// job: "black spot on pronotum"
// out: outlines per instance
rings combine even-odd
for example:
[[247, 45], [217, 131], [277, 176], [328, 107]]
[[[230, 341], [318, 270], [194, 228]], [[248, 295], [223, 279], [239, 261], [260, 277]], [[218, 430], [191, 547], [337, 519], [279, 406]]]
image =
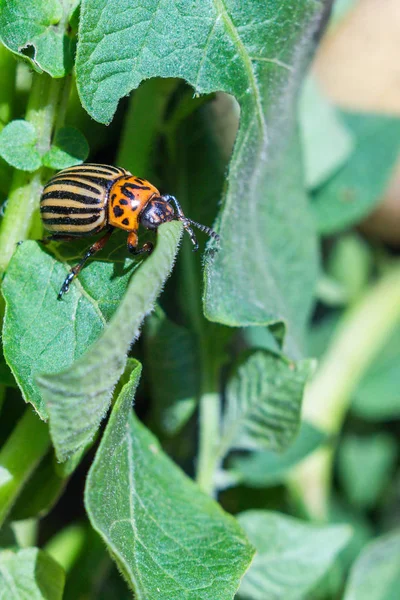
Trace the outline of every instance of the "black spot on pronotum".
[[114, 206], [113, 208], [113, 212], [116, 218], [117, 218], [121, 217], [124, 213], [124, 210], [119, 206]]
[[125, 199], [120, 199], [119, 203], [121, 204], [119, 205], [127, 205], [130, 203]]
[[122, 220], [122, 224], [127, 225], [125, 226], [129, 225], [129, 219], [127, 218], [125, 218]]

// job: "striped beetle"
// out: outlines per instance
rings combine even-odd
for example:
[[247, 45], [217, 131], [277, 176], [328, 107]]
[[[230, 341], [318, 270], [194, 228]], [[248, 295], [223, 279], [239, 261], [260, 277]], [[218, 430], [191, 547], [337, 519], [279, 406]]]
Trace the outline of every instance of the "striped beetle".
[[194, 246], [194, 250], [199, 249], [191, 224], [218, 240], [219, 236], [212, 229], [186, 218], [175, 196], [161, 195], [157, 188], [144, 179], [134, 176], [129, 172], [122, 168], [98, 164], [83, 164], [64, 169], [58, 173], [45, 185], [40, 201], [40, 208], [43, 224], [52, 234], [43, 241], [47, 242], [51, 240], [68, 241], [78, 238], [92, 235], [105, 230], [105, 234], [87, 250], [80, 262], [72, 268], [65, 279], [58, 295], [59, 300], [69, 290], [70, 284], [81, 270], [88, 259], [104, 247], [116, 227], [128, 231], [127, 246], [130, 253], [137, 254], [150, 253], [153, 249], [153, 245], [150, 241], [138, 248], [138, 232], [139, 224], [150, 230], [155, 230], [163, 223], [174, 220], [181, 221]]

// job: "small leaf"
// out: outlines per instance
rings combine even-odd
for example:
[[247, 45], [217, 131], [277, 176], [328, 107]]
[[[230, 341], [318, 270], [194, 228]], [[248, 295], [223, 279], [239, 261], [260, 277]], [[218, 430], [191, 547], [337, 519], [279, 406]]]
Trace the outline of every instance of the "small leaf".
[[344, 167], [337, 172], [333, 177], [313, 194], [312, 206], [317, 222], [319, 231], [323, 234], [332, 234], [343, 230], [358, 222], [369, 214], [379, 201], [389, 181], [396, 163], [400, 146], [400, 119], [380, 115], [354, 114], [340, 113], [345, 124], [353, 134], [355, 141], [355, 149]]
[[344, 600], [396, 600], [399, 594], [400, 580], [400, 530], [397, 530], [381, 537], [367, 545], [352, 568], [344, 597]]
[[69, 368], [57, 373], [40, 375], [36, 379], [50, 418], [50, 432], [58, 459], [64, 461], [74, 453], [82, 451], [92, 439], [108, 409], [113, 390], [125, 367], [127, 353], [132, 342], [139, 334], [141, 325], [145, 317], [153, 308], [154, 303], [161, 291], [174, 263], [182, 230], [181, 223], [171, 221], [160, 228], [154, 253], [144, 260], [133, 276], [122, 300], [104, 333], [90, 348], [83, 357], [72, 364]]
[[272, 512], [252, 510], [239, 514], [239, 520], [257, 551], [256, 555], [249, 570], [242, 581], [238, 596], [244, 600], [257, 600], [274, 599], [297, 600], [308, 597], [308, 593], [327, 571], [338, 553], [348, 542], [351, 536], [351, 529], [347, 526], [318, 526], [305, 523], [293, 518]]
[[28, 548], [14, 552], [6, 550], [0, 552], [0, 600], [18, 600], [62, 600], [65, 577], [63, 569], [45, 552], [36, 548]]
[[37, 139], [37, 134], [34, 126], [30, 123], [24, 120], [15, 120], [6, 125], [0, 134], [0, 154], [9, 164], [18, 169], [32, 172], [38, 169], [41, 165], [41, 156], [36, 147]]
[[123, 389], [116, 403], [87, 479], [85, 494], [85, 504], [92, 526], [99, 532], [138, 598], [156, 598], [167, 600], [172, 598], [214, 600], [218, 598], [228, 600], [233, 598], [241, 577], [250, 563], [253, 551], [235, 519], [223, 512], [217, 503], [198, 489], [162, 451], [157, 441], [135, 416], [131, 407], [140, 372], [139, 366], [133, 373], [130, 381]]
[[387, 433], [381, 432], [373, 435], [365, 436], [346, 435], [339, 446], [338, 462], [339, 470], [339, 477], [351, 505], [357, 508], [366, 510], [372, 508], [389, 482], [394, 470], [397, 456], [397, 447], [395, 439]]
[[77, 129], [73, 127], [62, 127], [57, 133], [50, 149], [43, 157], [43, 164], [48, 167], [57, 170], [66, 168], [75, 165], [80, 164], [85, 161], [89, 153], [89, 147], [86, 139], [82, 133]]
[[305, 178], [307, 187], [312, 189], [321, 185], [341, 167], [349, 157], [354, 147], [354, 140], [350, 131], [342, 121], [339, 113], [323, 94], [317, 82], [311, 75], [305, 79], [300, 99], [300, 113], [299, 120], [302, 146], [304, 155]]
[[53, 77], [63, 77], [72, 68], [75, 43], [67, 34], [68, 18], [78, 3], [78, 0], [68, 0], [64, 2], [60, 0], [14, 0], [10, 2], [6, 0], [0, 0], [0, 38], [6, 47], [20, 56], [25, 58], [36, 71], [40, 72], [45, 71]]
[[221, 447], [223, 456], [230, 449], [269, 449], [282, 452], [291, 444], [300, 427], [300, 414], [304, 388], [311, 371], [312, 361], [306, 361], [291, 363], [273, 354], [263, 351], [256, 351], [239, 365], [227, 385], [226, 411], [223, 420]]
[[258, 488], [273, 486], [284, 482], [289, 471], [299, 462], [326, 441], [326, 435], [306, 422], [302, 422], [299, 433], [292, 445], [285, 452], [278, 454], [271, 451], [263, 451], [253, 452], [243, 455], [234, 455], [229, 459], [228, 466], [229, 467], [228, 474], [233, 475], [236, 483]]
[[152, 413], [157, 427], [168, 435], [175, 435], [191, 416], [195, 408], [200, 386], [195, 341], [192, 334], [185, 328], [174, 323], [168, 319], [161, 309], [157, 309], [149, 318], [146, 323], [145, 347], [146, 353], [146, 368], [153, 401]]

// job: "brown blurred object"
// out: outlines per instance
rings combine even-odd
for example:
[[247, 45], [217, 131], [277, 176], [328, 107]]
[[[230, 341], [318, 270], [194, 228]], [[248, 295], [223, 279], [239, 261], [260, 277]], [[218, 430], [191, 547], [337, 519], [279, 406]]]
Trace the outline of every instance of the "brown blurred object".
[[[338, 24], [330, 28], [323, 39], [314, 64], [314, 72], [323, 90], [332, 101], [343, 109], [359, 112], [363, 111], [396, 115], [400, 115], [400, 0], [359, 0]], [[365, 234], [393, 245], [400, 245], [400, 161], [381, 204], [368, 218], [361, 227]]]

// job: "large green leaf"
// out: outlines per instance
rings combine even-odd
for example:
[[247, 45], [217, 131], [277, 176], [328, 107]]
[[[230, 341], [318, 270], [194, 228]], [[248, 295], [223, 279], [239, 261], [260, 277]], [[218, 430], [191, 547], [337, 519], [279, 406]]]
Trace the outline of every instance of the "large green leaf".
[[62, 568], [46, 553], [36, 548], [28, 548], [14, 552], [10, 550], [4, 550], [0, 552], [0, 600], [62, 600], [65, 576]]
[[131, 409], [134, 394], [140, 374], [139, 366], [132, 374], [130, 382], [124, 386], [114, 408], [87, 480], [85, 495], [85, 504], [93, 527], [100, 533], [138, 599], [158, 598], [164, 600], [175, 598], [190, 600], [209, 600], [233, 598], [241, 577], [250, 563], [253, 551], [235, 519], [224, 513], [215, 501], [202, 493], [196, 485], [180, 471], [162, 451], [157, 441], [137, 419]]
[[223, 420], [221, 440], [222, 456], [231, 449], [240, 449], [253, 450], [270, 449], [276, 451], [283, 451], [291, 444], [299, 429], [301, 406], [305, 384], [310, 373], [312, 364], [309, 360], [293, 363], [265, 351], [256, 351], [240, 363], [227, 385], [226, 396], [226, 408]]
[[396, 530], [370, 543], [364, 550], [354, 565], [351, 571], [347, 588], [344, 596], [344, 600], [397, 600], [399, 595], [400, 583], [400, 530]]
[[80, 0], [0, 0], [0, 38], [6, 47], [28, 60], [33, 68], [40, 72], [44, 71], [55, 77], [63, 77], [72, 67], [73, 62], [74, 42], [67, 34], [68, 19]]
[[343, 113], [339, 113], [343, 121], [355, 138], [355, 149], [344, 167], [334, 175], [314, 193], [312, 205], [316, 218], [319, 231], [324, 234], [331, 234], [347, 228], [356, 223], [369, 214], [379, 201], [389, 181], [396, 163], [400, 147], [400, 119], [378, 115]]
[[[43, 419], [50, 415], [50, 430], [59, 460], [63, 460], [69, 455], [85, 446], [91, 439], [107, 409], [112, 391], [125, 366], [126, 354], [133, 339], [137, 336], [144, 317], [151, 309], [172, 267], [181, 233], [181, 225], [175, 222], [161, 227], [153, 254], [132, 269], [131, 259], [126, 256], [125, 240], [117, 236], [110, 248], [105, 262], [98, 259], [85, 268], [71, 287], [69, 294], [61, 301], [57, 301], [57, 293], [69, 267], [53, 257], [35, 243], [25, 242], [13, 257], [4, 282], [3, 292], [7, 303], [4, 328], [4, 346], [6, 358], [23, 392], [26, 401], [32, 402]], [[113, 319], [103, 335], [81, 360], [77, 360], [98, 337], [114, 313]], [[64, 261], [68, 252], [76, 253], [81, 244], [62, 247]], [[128, 260], [127, 270], [120, 264]], [[131, 277], [127, 294], [122, 298]]]
[[239, 593], [239, 598], [246, 600], [306, 600], [310, 591], [331, 566], [337, 554], [348, 543], [352, 530], [347, 526], [318, 526], [305, 523], [293, 518], [272, 512], [252, 510], [239, 514], [239, 521], [245, 530], [251, 542], [255, 545], [257, 553], [249, 570], [244, 577]]
[[93, 117], [105, 124], [111, 120], [119, 100], [147, 78], [155, 76], [185, 78], [199, 94], [222, 90], [235, 96], [241, 105], [241, 123], [230, 168], [228, 185], [219, 224], [221, 248], [208, 263], [205, 296], [205, 310], [207, 318], [230, 325], [262, 324], [283, 319], [293, 327], [293, 353], [299, 344], [302, 328], [309, 313], [316, 271], [316, 243], [311, 220], [306, 207], [295, 127], [295, 95], [310, 49], [323, 3], [319, 0], [306, 0], [300, 3], [283, 3], [279, 0], [269, 2], [225, 3], [220, 0], [187, 3], [181, 0], [150, 0], [145, 7], [134, 5], [128, 0], [114, 0], [106, 4], [101, 0], [83, 0], [76, 67], [79, 91], [84, 106]]

